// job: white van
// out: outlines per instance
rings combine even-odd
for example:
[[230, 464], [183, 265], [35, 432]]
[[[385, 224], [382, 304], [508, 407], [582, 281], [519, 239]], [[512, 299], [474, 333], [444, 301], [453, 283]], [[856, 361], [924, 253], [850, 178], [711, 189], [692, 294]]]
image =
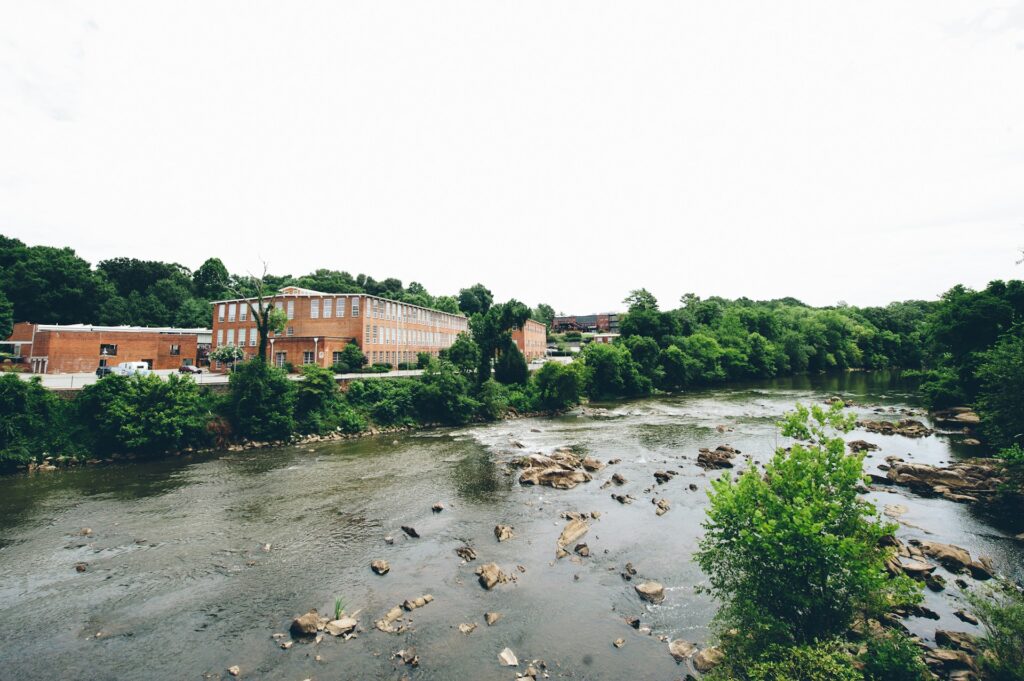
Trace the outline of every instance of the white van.
[[151, 373], [149, 366], [146, 362], [138, 361], [134, 362], [123, 362], [118, 365], [114, 372], [118, 375], [129, 376], [137, 374], [140, 375], [147, 375]]

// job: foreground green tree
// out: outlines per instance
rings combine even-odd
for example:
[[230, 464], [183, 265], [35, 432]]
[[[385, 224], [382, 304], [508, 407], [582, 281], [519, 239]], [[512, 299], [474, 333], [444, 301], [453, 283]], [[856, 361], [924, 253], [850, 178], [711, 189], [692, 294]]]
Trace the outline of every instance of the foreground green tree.
[[38, 376], [26, 382], [13, 373], [0, 374], [0, 468], [0, 472], [8, 472], [17, 466], [40, 460], [47, 455], [67, 454], [73, 451], [66, 416], [70, 404], [57, 397], [55, 393], [43, 387]]
[[314, 365], [304, 365], [302, 369], [303, 380], [296, 383], [295, 423], [300, 432], [321, 434], [338, 429], [344, 432], [358, 432], [366, 427], [365, 419], [348, 406], [331, 370]]
[[836, 433], [851, 430], [854, 415], [844, 415], [839, 405], [828, 409], [798, 406], [782, 423], [782, 433], [798, 440], [790, 450], [778, 449], [762, 475], [753, 467], [736, 479], [727, 474], [713, 483], [703, 538], [695, 558], [711, 582], [708, 591], [723, 603], [715, 621], [720, 632], [736, 629], [740, 634], [722, 638], [736, 678], [747, 678], [741, 668], [750, 661], [759, 659], [773, 646], [813, 645], [844, 633], [857, 613], [876, 615], [900, 603], [912, 602], [920, 598], [919, 587], [906, 577], [888, 578], [884, 564], [890, 550], [881, 546], [881, 540], [896, 528], [879, 520], [874, 507], [857, 495], [863, 479], [861, 455], [846, 455], [844, 441]]
[[537, 395], [537, 406], [542, 409], [549, 410], [560, 410], [579, 404], [582, 385], [580, 366], [574, 363], [566, 365], [555, 362], [547, 362], [538, 369], [533, 375], [532, 380], [536, 387]]
[[283, 370], [269, 365], [258, 357], [236, 366], [229, 379], [229, 393], [226, 406], [229, 418], [237, 434], [254, 440], [269, 441], [288, 439], [295, 430], [294, 409], [296, 397], [294, 387]]

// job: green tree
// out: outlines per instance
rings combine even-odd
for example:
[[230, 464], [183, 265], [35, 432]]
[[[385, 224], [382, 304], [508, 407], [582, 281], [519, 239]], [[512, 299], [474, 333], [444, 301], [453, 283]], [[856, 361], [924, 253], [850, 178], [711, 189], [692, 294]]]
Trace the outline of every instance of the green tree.
[[18, 240], [0, 236], [0, 289], [13, 306], [13, 322], [27, 321], [52, 324], [89, 323], [95, 319], [99, 305], [111, 291], [90, 268], [89, 263], [77, 256], [72, 249], [42, 246], [28, 247]]
[[13, 329], [13, 306], [4, 294], [0, 289], [0, 343], [11, 336]]
[[582, 387], [582, 382], [578, 365], [574, 363], [566, 365], [556, 362], [546, 362], [533, 374], [532, 381], [535, 385], [538, 395], [538, 406], [543, 409], [550, 410], [560, 410], [579, 404]]
[[554, 309], [549, 305], [542, 303], [532, 310], [531, 318], [545, 325], [550, 333], [550, 331], [555, 314]]
[[422, 378], [422, 388], [416, 396], [418, 411], [422, 419], [429, 422], [437, 422], [453, 425], [460, 425], [469, 422], [481, 407], [481, 403], [469, 396], [469, 382], [451, 362], [440, 360], [431, 363], [424, 371]]
[[269, 365], [264, 361], [257, 358], [239, 364], [231, 374], [229, 380], [229, 389], [226, 410], [237, 434], [258, 441], [268, 441], [287, 440], [295, 430], [294, 410], [296, 397], [294, 387], [283, 370]]
[[483, 314], [487, 313], [493, 302], [493, 296], [492, 292], [481, 284], [478, 283], [470, 287], [459, 290], [458, 302], [459, 308], [463, 313], [471, 316], [477, 314]]
[[494, 378], [500, 383], [525, 385], [529, 377], [529, 370], [525, 358], [515, 343], [509, 343], [500, 353], [494, 367]]
[[630, 312], [641, 310], [649, 310], [658, 311], [658, 302], [655, 296], [645, 289], [634, 289], [630, 293], [623, 301], [627, 306]]
[[480, 365], [481, 353], [480, 348], [470, 334], [464, 332], [459, 334], [449, 347], [441, 351], [443, 357], [452, 362], [464, 376], [471, 377]]
[[799, 406], [782, 424], [782, 434], [799, 440], [788, 450], [779, 448], [762, 474], [753, 466], [735, 480], [728, 474], [713, 482], [704, 530], [696, 560], [710, 580], [709, 592], [723, 603], [715, 621], [721, 631], [737, 628], [744, 635], [727, 639], [731, 655], [756, 659], [771, 645], [806, 645], [845, 633], [856, 613], [878, 614], [895, 605], [920, 599], [919, 586], [904, 577], [889, 579], [883, 566], [892, 549], [881, 548], [881, 539], [895, 531], [895, 525], [879, 522], [874, 506], [859, 496], [858, 488], [863, 482], [862, 455], [846, 455], [844, 440], [832, 432], [852, 429], [854, 415], [844, 415], [837, 404], [829, 410]]
[[979, 354], [980, 360], [976, 374], [978, 381], [977, 409], [982, 419], [982, 431], [994, 445], [1005, 446], [1017, 441], [1024, 442], [1024, 324], [1004, 335], [989, 349]]
[[611, 344], [591, 343], [580, 353], [578, 361], [582, 362], [585, 388], [588, 396], [592, 399], [600, 400], [641, 395], [649, 393], [653, 387], [649, 379], [643, 376], [638, 366], [625, 346], [620, 344]]
[[303, 365], [302, 370], [303, 380], [297, 382], [295, 412], [297, 428], [300, 432], [321, 434], [338, 429], [347, 432], [357, 432], [366, 428], [365, 419], [348, 406], [331, 370], [314, 365]]
[[230, 275], [227, 269], [219, 258], [214, 257], [206, 260], [192, 275], [192, 286], [196, 295], [206, 300], [215, 300], [227, 296], [230, 282]]

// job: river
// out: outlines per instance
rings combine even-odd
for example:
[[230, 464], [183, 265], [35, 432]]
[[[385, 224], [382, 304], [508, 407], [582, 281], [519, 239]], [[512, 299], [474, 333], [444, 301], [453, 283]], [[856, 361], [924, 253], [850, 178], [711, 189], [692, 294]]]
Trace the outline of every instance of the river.
[[[681, 678], [687, 670], [674, 662], [660, 636], [704, 643], [716, 604], [695, 590], [703, 575], [693, 562], [710, 480], [720, 474], [696, 467], [697, 449], [728, 443], [763, 462], [784, 441], [774, 424], [795, 402], [818, 403], [832, 393], [856, 400], [858, 414], [872, 415], [871, 408], [915, 406], [913, 388], [885, 374], [857, 373], [836, 377], [799, 378], [602, 405], [611, 413], [514, 420], [487, 425], [264, 450], [75, 469], [57, 473], [0, 478], [0, 679], [229, 679], [227, 668], [238, 664], [243, 679], [515, 679], [514, 669], [498, 666], [498, 652], [509, 646], [521, 661], [544, 660], [552, 679]], [[869, 494], [879, 504], [898, 503], [909, 507], [898, 535], [950, 542], [992, 558], [998, 570], [1022, 579], [1021, 518], [999, 523], [972, 507], [893, 488]], [[520, 486], [504, 464], [524, 452], [545, 451], [571, 444], [602, 460], [623, 459], [572, 490]], [[339, 596], [359, 615], [362, 632], [351, 640], [298, 641], [286, 651], [272, 635], [287, 632], [291, 618], [314, 607], [328, 614]], [[883, 447], [867, 460], [870, 469], [890, 454], [925, 463], [939, 463], [976, 451], [940, 435], [914, 440], [855, 431], [847, 439], [866, 439]], [[941, 620], [909, 619], [910, 630], [930, 640], [936, 628], [977, 631], [951, 615], [964, 604], [950, 574], [948, 589], [939, 595], [926, 590], [926, 605], [941, 614]], [[583, 540], [593, 552], [589, 558], [554, 560], [563, 511], [601, 512]], [[427, 593], [436, 600], [411, 614], [413, 627], [402, 635], [374, 631], [372, 623], [394, 605]], [[642, 603], [620, 574], [626, 562], [666, 586], [667, 599], [659, 606]], [[487, 592], [477, 584], [474, 568], [492, 560], [518, 579]], [[632, 505], [619, 505], [600, 485], [616, 471], [629, 481], [615, 491], [637, 497]], [[675, 467], [679, 476], [645, 494], [655, 470]], [[516, 538], [498, 544], [492, 530], [498, 523], [514, 526]], [[414, 646], [420, 667], [405, 666], [391, 655]], [[476, 548], [478, 560], [464, 564], [453, 551], [466, 542]], [[671, 511], [658, 518], [650, 501], [653, 495], [671, 500]], [[379, 577], [368, 568], [373, 559], [389, 560], [391, 573]], [[639, 616], [650, 634], [625, 625], [628, 616]], [[503, 613], [492, 627], [483, 622], [487, 610]], [[469, 636], [457, 630], [460, 622], [480, 624]], [[422, 538], [406, 538], [401, 525], [415, 526]], [[440, 500], [447, 508], [436, 515], [430, 507]]]

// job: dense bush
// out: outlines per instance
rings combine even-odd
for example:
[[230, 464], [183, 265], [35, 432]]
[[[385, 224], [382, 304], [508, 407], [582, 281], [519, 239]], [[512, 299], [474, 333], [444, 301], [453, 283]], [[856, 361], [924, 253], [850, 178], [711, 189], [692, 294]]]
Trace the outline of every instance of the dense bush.
[[798, 440], [789, 450], [778, 449], [762, 474], [753, 467], [736, 479], [727, 474], [712, 484], [704, 534], [696, 559], [711, 582], [708, 591], [723, 603], [715, 621], [720, 632], [736, 628], [744, 635], [730, 638], [731, 655], [758, 660], [771, 645], [806, 645], [845, 633], [855, 613], [877, 614], [896, 604], [920, 599], [919, 586], [904, 577], [889, 579], [883, 566], [890, 549], [880, 548], [880, 540], [894, 530], [894, 525], [879, 523], [874, 507], [857, 493], [863, 481], [862, 456], [846, 454], [843, 439], [830, 431], [848, 431], [852, 426], [852, 415], [844, 416], [837, 405], [827, 411], [819, 407], [809, 409], [800, 406], [783, 422], [782, 433]]
[[590, 343], [581, 353], [578, 361], [582, 362], [585, 391], [590, 398], [598, 400], [641, 395], [649, 393], [652, 387], [651, 380], [642, 375], [639, 366], [633, 359], [629, 351], [624, 345]]
[[257, 359], [238, 364], [229, 379], [230, 391], [225, 409], [236, 433], [241, 436], [260, 441], [287, 440], [295, 430], [294, 409], [296, 397], [294, 384], [288, 378], [284, 371]]
[[467, 423], [474, 418], [482, 404], [469, 395], [470, 382], [451, 362], [443, 361], [433, 362], [424, 370], [421, 386], [417, 396], [417, 403], [420, 419], [429, 422], [437, 422], [454, 425]]
[[870, 638], [867, 642], [866, 649], [860, 659], [863, 666], [863, 674], [865, 681], [925, 681], [931, 677], [921, 657], [921, 650], [915, 642], [907, 636], [897, 631], [889, 631], [883, 634]]
[[295, 418], [299, 432], [320, 434], [339, 429], [345, 432], [357, 432], [366, 428], [366, 421], [348, 405], [335, 380], [333, 371], [313, 365], [303, 366], [303, 380], [297, 383], [296, 388]]
[[340, 354], [339, 360], [333, 366], [334, 373], [351, 373], [360, 371], [368, 361], [366, 355], [362, 352], [358, 346], [353, 343], [348, 343], [343, 349]]
[[710, 681], [863, 681], [863, 675], [855, 668], [853, 659], [840, 640], [830, 639], [825, 641], [791, 646], [770, 646], [761, 658], [750, 660], [731, 657], [705, 677]]
[[987, 681], [1024, 681], [1024, 593], [1018, 585], [1004, 581], [980, 593], [971, 594], [969, 598], [974, 611], [984, 627], [985, 633], [980, 642], [985, 654], [978, 658]]
[[73, 443], [73, 435], [69, 432], [68, 405], [51, 391], [44, 389], [38, 376], [26, 381], [11, 373], [0, 375], [0, 453], [0, 472], [8, 472], [16, 466], [39, 460], [48, 455], [72, 454], [82, 450]]
[[209, 397], [205, 396], [192, 379], [171, 374], [166, 380], [151, 374], [146, 376], [136, 375], [130, 377], [110, 375], [84, 388], [75, 403], [80, 421], [89, 424], [86, 435], [94, 452], [102, 454], [125, 452], [144, 454], [156, 454], [176, 451], [205, 443], [207, 421], [212, 417]]

